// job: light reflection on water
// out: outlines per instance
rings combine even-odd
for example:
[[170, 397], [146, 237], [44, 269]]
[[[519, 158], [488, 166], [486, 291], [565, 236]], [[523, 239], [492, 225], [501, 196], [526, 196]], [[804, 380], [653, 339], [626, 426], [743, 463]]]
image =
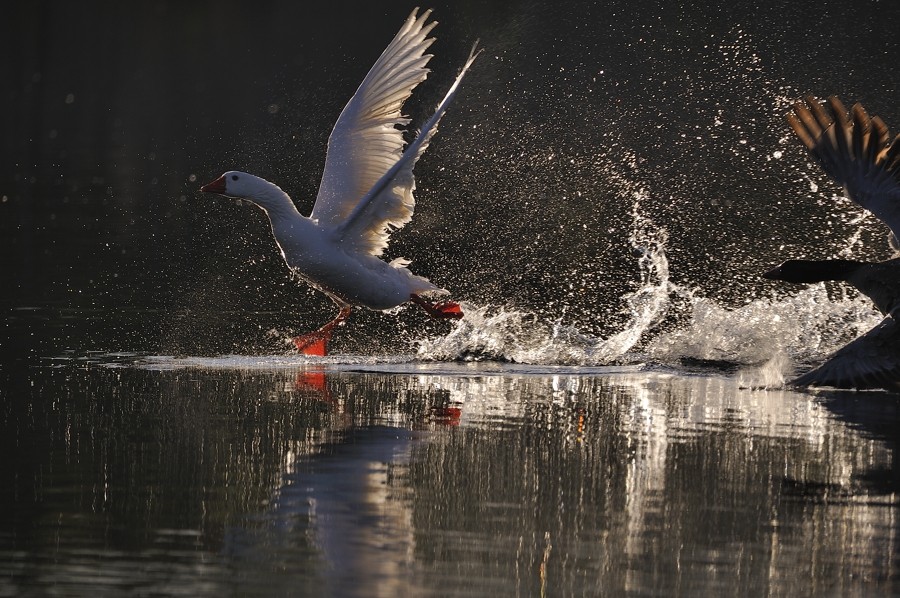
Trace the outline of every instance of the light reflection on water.
[[393, 363], [283, 367], [190, 367], [171, 359], [166, 367], [50, 367], [11, 372], [0, 412], [13, 459], [3, 461], [4, 487], [0, 532], [0, 595], [32, 592], [298, 595], [509, 594], [684, 593], [739, 590], [780, 594], [894, 590], [896, 573], [897, 474], [893, 461], [899, 400], [886, 394], [820, 395], [742, 390], [732, 378], [621, 369], [548, 368], [528, 371], [500, 365], [438, 365]]

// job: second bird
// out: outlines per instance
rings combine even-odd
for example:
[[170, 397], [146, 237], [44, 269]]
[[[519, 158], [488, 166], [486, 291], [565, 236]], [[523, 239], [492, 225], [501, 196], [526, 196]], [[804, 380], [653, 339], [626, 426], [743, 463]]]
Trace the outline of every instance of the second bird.
[[[891, 142], [888, 128], [879, 117], [870, 117], [858, 103], [849, 112], [835, 96], [828, 99], [830, 114], [815, 98], [807, 97], [805, 103], [797, 102], [788, 118], [789, 124], [810, 153], [833, 180], [843, 186], [848, 197], [889, 226], [891, 246], [896, 250], [900, 236], [900, 136]], [[885, 317], [876, 327], [832, 354], [825, 363], [793, 380], [792, 385], [828, 386], [844, 388], [883, 388], [900, 390], [900, 300], [900, 257], [880, 262], [845, 260], [789, 260], [763, 275], [767, 278], [796, 283], [811, 283], [831, 280], [847, 282], [872, 300], [876, 307]]]

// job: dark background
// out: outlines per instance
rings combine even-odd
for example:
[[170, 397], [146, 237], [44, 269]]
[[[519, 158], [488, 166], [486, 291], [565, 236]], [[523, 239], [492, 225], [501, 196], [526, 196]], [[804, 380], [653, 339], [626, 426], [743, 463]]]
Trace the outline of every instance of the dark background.
[[[672, 281], [731, 306], [780, 291], [757, 274], [788, 256], [829, 256], [848, 245], [859, 211], [831, 199], [838, 191], [809, 163], [783, 121], [790, 102], [807, 92], [861, 102], [895, 128], [900, 127], [899, 56], [900, 5], [896, 2], [572, 2], [436, 2], [432, 72], [406, 105], [416, 127], [427, 118], [451, 82], [477, 37], [485, 50], [464, 82], [434, 141], [417, 168], [417, 211], [413, 222], [395, 236], [387, 257], [411, 257], [414, 271], [451, 290], [455, 299], [520, 309], [597, 334], [616, 332], [624, 317], [620, 298], [640, 282], [629, 240], [633, 209], [667, 230]], [[6, 3], [0, 31], [3, 49], [0, 95], [0, 305], [5, 315], [0, 339], [4, 358], [92, 351], [155, 351], [181, 353], [281, 351], [285, 334], [315, 328], [334, 310], [327, 298], [290, 279], [260, 210], [199, 192], [197, 188], [230, 168], [248, 171], [279, 183], [308, 214], [317, 190], [328, 134], [342, 107], [412, 8], [410, 3], [300, 2], [28, 2]], [[335, 344], [338, 351], [408, 351], [417, 337], [447, 328], [412, 309], [399, 315], [359, 312]], [[882, 229], [869, 217], [853, 255], [881, 258], [886, 252]]]

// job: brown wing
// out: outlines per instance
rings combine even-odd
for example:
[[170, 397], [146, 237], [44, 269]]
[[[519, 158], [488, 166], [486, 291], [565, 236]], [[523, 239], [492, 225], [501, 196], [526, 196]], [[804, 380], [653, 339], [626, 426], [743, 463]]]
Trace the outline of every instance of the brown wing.
[[890, 227], [895, 237], [900, 238], [900, 135], [891, 142], [888, 128], [879, 117], [870, 117], [860, 104], [855, 104], [849, 113], [841, 102], [834, 96], [828, 98], [828, 110], [812, 96], [806, 96], [805, 102], [797, 101], [787, 119], [794, 132], [827, 174], [836, 182], [844, 187], [849, 198], [872, 213]]

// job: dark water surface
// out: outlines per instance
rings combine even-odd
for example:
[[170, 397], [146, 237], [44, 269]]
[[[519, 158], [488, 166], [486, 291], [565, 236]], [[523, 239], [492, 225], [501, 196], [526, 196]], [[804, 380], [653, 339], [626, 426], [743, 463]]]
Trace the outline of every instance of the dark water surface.
[[896, 437], [900, 403], [890, 395], [821, 395], [741, 389], [730, 377], [623, 368], [574, 368], [362, 360], [347, 364], [302, 365], [291, 357], [194, 359], [109, 357], [101, 359], [48, 361], [39, 367], [4, 372], [0, 418], [5, 431], [0, 534], [0, 595], [85, 594], [282, 595], [504, 595], [731, 594], [818, 595], [896, 591], [898, 566]]

